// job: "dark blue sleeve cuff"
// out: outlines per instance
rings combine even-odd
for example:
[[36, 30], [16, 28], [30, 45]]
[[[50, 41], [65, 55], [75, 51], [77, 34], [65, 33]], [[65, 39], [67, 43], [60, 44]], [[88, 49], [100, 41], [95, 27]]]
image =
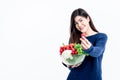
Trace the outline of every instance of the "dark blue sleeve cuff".
[[93, 49], [93, 44], [91, 47], [85, 50], [84, 51], [89, 54]]

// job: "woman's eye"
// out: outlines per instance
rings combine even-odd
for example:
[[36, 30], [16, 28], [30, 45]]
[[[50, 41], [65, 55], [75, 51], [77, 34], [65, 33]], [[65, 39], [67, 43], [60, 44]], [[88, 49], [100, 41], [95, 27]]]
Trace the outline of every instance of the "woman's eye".
[[84, 20], [80, 19], [78, 20], [81, 22]]
[[78, 23], [75, 23], [76, 26]]

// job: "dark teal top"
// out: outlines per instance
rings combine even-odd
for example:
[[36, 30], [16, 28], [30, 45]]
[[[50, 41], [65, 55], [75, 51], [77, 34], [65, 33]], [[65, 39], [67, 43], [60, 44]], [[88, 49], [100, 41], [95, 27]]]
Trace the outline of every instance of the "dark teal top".
[[70, 72], [68, 76], [67, 80], [102, 80], [102, 64], [101, 66], [102, 62], [103, 55], [105, 48], [105, 47], [107, 40], [107, 35], [104, 33], [97, 33], [97, 34], [86, 37], [92, 44], [92, 45], [89, 49], [85, 50], [83, 50], [89, 54], [89, 56], [86, 56], [85, 60], [83, 62], [79, 67], [75, 68], [70, 68]]

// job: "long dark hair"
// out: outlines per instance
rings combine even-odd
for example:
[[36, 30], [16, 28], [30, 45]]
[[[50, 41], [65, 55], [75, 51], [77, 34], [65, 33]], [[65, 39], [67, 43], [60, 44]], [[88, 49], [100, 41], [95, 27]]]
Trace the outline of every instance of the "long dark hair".
[[76, 16], [81, 16], [86, 18], [89, 17], [90, 21], [89, 22], [90, 26], [93, 31], [98, 32], [93, 23], [91, 18], [87, 12], [83, 9], [81, 8], [77, 8], [79, 9], [74, 10], [71, 15], [70, 26], [70, 36], [69, 43], [76, 43], [80, 42], [79, 38], [81, 37], [81, 32], [76, 29], [75, 25], [75, 21], [74, 20]]

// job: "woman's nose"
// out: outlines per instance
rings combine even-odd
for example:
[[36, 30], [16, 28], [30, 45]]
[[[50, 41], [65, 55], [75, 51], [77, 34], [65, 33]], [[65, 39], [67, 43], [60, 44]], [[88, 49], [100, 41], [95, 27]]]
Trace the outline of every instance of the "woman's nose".
[[81, 23], [79, 21], [78, 26], [81, 26]]

